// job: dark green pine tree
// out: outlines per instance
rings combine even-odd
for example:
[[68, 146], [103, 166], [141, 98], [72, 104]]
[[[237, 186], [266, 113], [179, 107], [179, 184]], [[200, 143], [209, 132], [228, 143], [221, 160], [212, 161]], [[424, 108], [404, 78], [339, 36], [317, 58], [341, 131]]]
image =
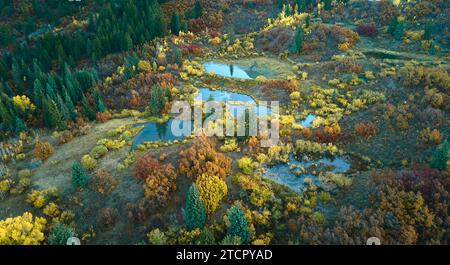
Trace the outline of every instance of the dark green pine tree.
[[22, 74], [20, 66], [15, 57], [14, 56], [12, 60], [11, 71], [14, 83], [18, 86], [21, 84], [22, 84]]
[[181, 49], [177, 48], [175, 51], [175, 61], [177, 65], [181, 66], [182, 64], [182, 53]]
[[430, 21], [426, 23], [424, 31], [423, 38], [425, 40], [431, 40], [432, 34], [433, 25]]
[[296, 32], [293, 44], [291, 48], [291, 51], [294, 53], [298, 53], [302, 51], [304, 38], [304, 31], [302, 26], [299, 26]]
[[202, 16], [203, 14], [203, 9], [200, 1], [198, 0], [195, 3], [193, 11], [194, 18], [198, 18]]
[[106, 111], [106, 107], [105, 106], [102, 98], [101, 95], [100, 91], [98, 89], [94, 89], [94, 96], [97, 107], [98, 112], [100, 112], [102, 113]]
[[79, 102], [82, 98], [83, 94], [80, 83], [78, 82], [72, 73], [67, 63], [66, 65], [65, 63], [63, 72], [64, 76], [65, 85], [73, 103], [75, 104]]
[[154, 85], [152, 88], [151, 92], [150, 105], [150, 111], [152, 116], [160, 116], [160, 115], [168, 100], [166, 91], [163, 89], [158, 85]]
[[277, 5], [279, 10], [282, 10], [284, 4], [284, 0], [277, 0]]
[[73, 163], [72, 170], [72, 182], [75, 188], [81, 188], [85, 187], [88, 183], [90, 179], [86, 172], [86, 169], [82, 166], [80, 162], [77, 161]]
[[228, 27], [227, 34], [227, 40], [228, 44], [232, 44], [234, 43], [236, 39], [235, 32], [233, 28], [234, 27], [230, 27], [229, 29]]
[[64, 120], [71, 120], [71, 117], [70, 112], [64, 101], [60, 95], [59, 92], [56, 97], [57, 97], [57, 101], [56, 102], [60, 111], [61, 114], [64, 118]]
[[430, 165], [432, 168], [440, 170], [446, 170], [448, 167], [448, 162], [449, 158], [448, 154], [449, 150], [449, 144], [447, 139], [446, 141], [437, 147], [434, 151], [432, 155], [432, 159]]
[[2, 80], [0, 80], [1, 81], [0, 84], [0, 91], [6, 93], [9, 97], [13, 97], [14, 94], [13, 91], [10, 86], [6, 81]]
[[389, 23], [387, 31], [391, 36], [394, 36], [396, 31], [397, 31], [398, 19], [397, 17], [392, 17]]
[[84, 92], [93, 87], [98, 79], [96, 78], [98, 78], [95, 71], [91, 71], [81, 70], [82, 71], [77, 71], [74, 76], [80, 85], [82, 91]]
[[397, 24], [395, 33], [394, 34], [394, 35], [397, 40], [401, 40], [402, 36], [403, 37], [405, 29], [405, 22], [403, 21], [399, 21]]
[[133, 47], [133, 41], [129, 33], [126, 33], [124, 37], [124, 39], [123, 50], [127, 51], [132, 49]]
[[290, 16], [292, 12], [291, 8], [290, 3], [287, 3], [285, 6], [285, 12], [286, 16]]
[[305, 21], [305, 28], [309, 28], [310, 26], [311, 18], [309, 14], [308, 14]]
[[186, 224], [188, 230], [193, 230], [197, 228], [203, 228], [206, 222], [206, 210], [203, 201], [201, 200], [200, 195], [194, 182], [190, 187], [187, 193], [186, 198], [186, 202], [184, 210], [184, 216]]
[[46, 93], [47, 97], [51, 98], [52, 100], [56, 100], [56, 95], [55, 90], [51, 83], [52, 82], [47, 82], [46, 87]]
[[47, 242], [48, 240], [49, 245], [67, 245], [67, 240], [72, 237], [74, 233], [73, 229], [59, 222], [54, 224], [50, 232], [48, 238]]
[[172, 14], [171, 23], [171, 28], [172, 34], [177, 35], [178, 37], [181, 28], [181, 24], [180, 17], [177, 11]]
[[4, 99], [0, 96], [0, 129], [4, 132], [14, 132], [15, 130], [15, 116], [11, 114], [9, 110], [13, 109], [8, 106], [7, 105]]
[[21, 132], [25, 132], [29, 130], [28, 129], [26, 125], [20, 117], [16, 116], [15, 119], [15, 133], [18, 134]]
[[299, 13], [302, 13], [306, 11], [306, 0], [296, 0], [297, 9]]
[[43, 73], [36, 58], [34, 58], [33, 61], [33, 72], [34, 78], [39, 78]]
[[90, 105], [86, 97], [83, 95], [81, 103], [82, 103], [83, 110], [85, 117], [89, 119], [90, 120], [95, 120], [96, 118], [96, 114]]
[[40, 80], [38, 79], [37, 78], [34, 82], [33, 87], [33, 99], [38, 109], [42, 109], [43, 108], [43, 104], [42, 99], [44, 96], [44, 89], [42, 84]]
[[250, 236], [250, 232], [248, 226], [248, 221], [245, 216], [245, 214], [238, 203], [234, 205], [227, 211], [227, 215], [229, 223], [228, 231], [228, 235], [240, 237], [241, 241], [243, 244], [247, 244], [249, 242]]
[[69, 112], [70, 120], [75, 120], [77, 116], [74, 105], [71, 99], [66, 90], [64, 90], [64, 97], [65, 105], [66, 105]]
[[44, 98], [42, 99], [43, 105], [43, 111], [44, 121], [47, 127], [50, 128], [60, 130], [65, 130], [67, 127], [62, 115], [58, 107], [58, 106], [53, 99], [49, 98]]
[[333, 0], [323, 0], [324, 8], [324, 10], [328, 11], [332, 10], [332, 4]]

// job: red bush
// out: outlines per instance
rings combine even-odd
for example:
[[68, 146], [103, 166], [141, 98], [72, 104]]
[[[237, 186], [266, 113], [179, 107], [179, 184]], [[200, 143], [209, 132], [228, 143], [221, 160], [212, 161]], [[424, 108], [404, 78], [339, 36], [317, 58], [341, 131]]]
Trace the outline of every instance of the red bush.
[[200, 135], [194, 140], [192, 146], [180, 152], [179, 169], [182, 174], [195, 179], [199, 176], [205, 173], [212, 175], [216, 175], [223, 179], [226, 178], [230, 171], [232, 162], [230, 158], [216, 150], [215, 145], [212, 141], [204, 135]]
[[110, 118], [110, 114], [106, 112], [97, 112], [96, 114], [96, 118], [100, 123], [104, 123], [108, 121]]
[[148, 153], [141, 157], [136, 163], [134, 170], [134, 175], [142, 179], [146, 179], [147, 178], [161, 167], [159, 161], [150, 154]]
[[184, 57], [190, 54], [197, 55], [197, 56], [202, 54], [203, 53], [203, 49], [200, 45], [195, 44], [191, 44], [187, 45], [183, 45], [181, 48]]
[[369, 138], [376, 135], [378, 131], [378, 125], [372, 122], [364, 123], [365, 122], [360, 122], [355, 125], [355, 131], [357, 134], [366, 138]]
[[342, 133], [339, 124], [335, 124], [328, 126], [326, 126], [321, 130], [316, 131], [314, 135], [317, 141], [324, 143], [329, 143], [337, 141], [340, 137]]
[[358, 34], [362, 36], [372, 37], [372, 38], [377, 36], [378, 35], [378, 31], [377, 26], [373, 23], [369, 23], [371, 24], [360, 24], [357, 29]]
[[112, 228], [116, 222], [118, 218], [118, 210], [114, 208], [101, 208], [99, 212], [99, 223], [100, 223], [107, 228]]

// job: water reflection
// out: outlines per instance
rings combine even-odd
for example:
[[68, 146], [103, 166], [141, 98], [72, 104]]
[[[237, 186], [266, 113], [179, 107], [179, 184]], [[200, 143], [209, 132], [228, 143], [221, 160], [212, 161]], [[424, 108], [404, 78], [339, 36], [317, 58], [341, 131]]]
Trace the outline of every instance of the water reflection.
[[240, 66], [232, 64], [226, 64], [211, 62], [207, 62], [203, 64], [203, 65], [206, 71], [209, 73], [213, 72], [219, 76], [236, 78], [247, 79], [252, 79], [248, 73], [243, 69]]
[[[300, 161], [296, 159], [293, 154], [291, 154], [289, 163], [285, 164], [279, 164], [266, 168], [266, 171], [263, 177], [271, 180], [277, 183], [288, 187], [295, 192], [301, 193], [306, 185], [304, 180], [309, 181], [315, 185], [319, 185], [320, 183], [318, 175], [312, 174], [313, 168], [322, 171], [326, 171], [336, 173], [346, 173], [350, 168], [350, 163], [343, 157], [337, 157], [333, 159], [326, 158], [322, 158], [318, 160], [310, 161], [305, 157]], [[307, 172], [309, 173], [302, 173]]]

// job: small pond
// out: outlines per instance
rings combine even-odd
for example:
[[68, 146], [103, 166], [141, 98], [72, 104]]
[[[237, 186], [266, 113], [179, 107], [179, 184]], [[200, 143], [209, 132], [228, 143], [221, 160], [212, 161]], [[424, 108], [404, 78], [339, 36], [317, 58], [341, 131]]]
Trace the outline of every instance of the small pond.
[[316, 118], [316, 115], [310, 114], [305, 118], [305, 119], [299, 122], [300, 125], [304, 127], [312, 127], [312, 124]]
[[237, 113], [249, 108], [243, 105], [239, 105], [239, 102], [253, 105], [256, 112], [258, 116], [264, 116], [270, 114], [271, 112], [270, 108], [265, 106], [258, 106], [255, 100], [251, 97], [247, 95], [239, 93], [220, 90], [213, 90], [206, 88], [201, 88], [199, 94], [195, 98], [196, 101], [214, 101], [227, 103], [230, 105], [234, 106], [235, 110], [236, 110], [233, 114], [233, 116], [237, 116]]
[[209, 73], [213, 72], [219, 76], [235, 78], [248, 79], [252, 79], [252, 78], [248, 72], [244, 70], [241, 66], [233, 64], [228, 64], [211, 62], [207, 62], [203, 64], [205, 70]]
[[[236, 117], [238, 113], [242, 113], [247, 109], [253, 106], [258, 116], [264, 116], [271, 113], [270, 107], [257, 106], [255, 100], [251, 97], [244, 94], [219, 90], [213, 90], [203, 87], [195, 98], [196, 101], [207, 101], [212, 100], [225, 103], [234, 107], [234, 111], [233, 116]], [[185, 136], [176, 136], [173, 134], [171, 129], [172, 123], [175, 119], [171, 119], [163, 123], [156, 123], [152, 122], [135, 124], [134, 126], [144, 126], [144, 128], [134, 137], [132, 145], [132, 150], [136, 150], [137, 146], [145, 142], [160, 141], [164, 142], [184, 139]], [[245, 107], [243, 103], [247, 105]]]
[[145, 127], [134, 137], [132, 145], [132, 150], [136, 149], [138, 145], [145, 143], [143, 142], [159, 141], [168, 142], [166, 141], [182, 140], [186, 136], [175, 136], [172, 132], [171, 127], [174, 120], [175, 119], [171, 119], [166, 122], [160, 123], [148, 122], [150, 123], [139, 123], [134, 125], [134, 127], [141, 126]]
[[303, 189], [306, 185], [305, 183], [305, 179], [309, 178], [313, 184], [318, 185], [320, 184], [319, 178], [317, 175], [309, 174], [295, 174], [295, 169], [301, 167], [306, 169], [312, 166], [317, 166], [321, 168], [325, 171], [336, 173], [345, 173], [350, 169], [350, 165], [344, 157], [337, 157], [333, 159], [323, 158], [318, 160], [312, 161], [307, 161], [306, 159], [302, 159], [302, 161], [295, 159], [294, 155], [291, 153], [290, 162], [286, 164], [278, 164], [274, 166], [267, 168], [265, 173], [263, 176], [264, 178], [269, 179], [275, 182], [288, 187], [295, 192], [302, 193]]

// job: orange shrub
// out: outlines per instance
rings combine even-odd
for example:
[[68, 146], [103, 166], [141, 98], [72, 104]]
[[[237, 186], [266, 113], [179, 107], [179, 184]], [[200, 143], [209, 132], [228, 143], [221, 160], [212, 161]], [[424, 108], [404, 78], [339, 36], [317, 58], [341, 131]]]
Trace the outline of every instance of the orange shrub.
[[420, 138], [426, 143], [435, 144], [439, 144], [442, 142], [443, 138], [443, 137], [439, 130], [435, 129], [431, 130], [430, 128], [424, 128], [420, 133]]
[[35, 156], [40, 159], [45, 161], [46, 160], [54, 153], [54, 149], [52, 145], [50, 143], [46, 142], [42, 142], [39, 140], [37, 140], [35, 145], [34, 152]]
[[259, 139], [257, 137], [253, 136], [247, 140], [248, 152], [251, 153], [257, 153], [259, 151], [260, 143]]
[[92, 182], [94, 189], [98, 192], [102, 194], [108, 194], [112, 192], [117, 187], [118, 183], [118, 181], [109, 173], [103, 170], [98, 170], [94, 176]]
[[377, 134], [378, 130], [378, 125], [372, 122], [364, 123], [365, 122], [360, 122], [355, 125], [355, 132], [359, 135], [366, 138], [369, 138]]
[[160, 162], [149, 153], [147, 153], [139, 159], [136, 163], [134, 170], [134, 175], [142, 179], [146, 179], [150, 174], [157, 170], [160, 166]]
[[341, 129], [338, 123], [336, 123], [330, 126], [325, 126], [323, 129], [323, 130], [316, 131], [315, 136], [318, 141], [327, 143], [336, 141], [341, 135]]
[[160, 162], [149, 153], [139, 159], [135, 167], [135, 175], [140, 178], [145, 179], [145, 182], [143, 186], [144, 190], [144, 194], [146, 198], [151, 200], [152, 203], [156, 206], [164, 206], [170, 198], [170, 192], [176, 189], [176, 179], [177, 175], [174, 168], [171, 164], [160, 164]]
[[99, 210], [99, 222], [104, 226], [107, 228], [112, 228], [116, 222], [118, 217], [118, 210], [115, 208], [103, 208]]
[[302, 133], [305, 138], [310, 138], [312, 136], [312, 132], [310, 128], [306, 127], [305, 126], [302, 130]]
[[298, 80], [267, 80], [263, 85], [263, 90], [266, 91], [277, 89], [283, 89], [291, 93], [299, 90], [300, 84]]
[[71, 131], [65, 130], [67, 131], [62, 132], [62, 134], [58, 137], [58, 141], [60, 144], [64, 144], [70, 142], [74, 137]]
[[195, 178], [205, 173], [218, 176], [223, 179], [227, 176], [231, 168], [231, 159], [222, 153], [217, 151], [213, 142], [204, 135], [201, 135], [195, 139], [192, 146], [180, 153], [180, 160], [179, 164], [180, 172], [192, 178]]
[[154, 200], [162, 203], [168, 201], [170, 198], [170, 192], [176, 190], [176, 184], [175, 180], [177, 175], [173, 166], [169, 164], [170, 165], [162, 165], [160, 168], [147, 178], [144, 184], [144, 194], [146, 198], [150, 199], [154, 199]]
[[104, 123], [110, 119], [110, 114], [106, 112], [97, 112], [96, 115], [96, 120], [100, 122], [100, 123]]

